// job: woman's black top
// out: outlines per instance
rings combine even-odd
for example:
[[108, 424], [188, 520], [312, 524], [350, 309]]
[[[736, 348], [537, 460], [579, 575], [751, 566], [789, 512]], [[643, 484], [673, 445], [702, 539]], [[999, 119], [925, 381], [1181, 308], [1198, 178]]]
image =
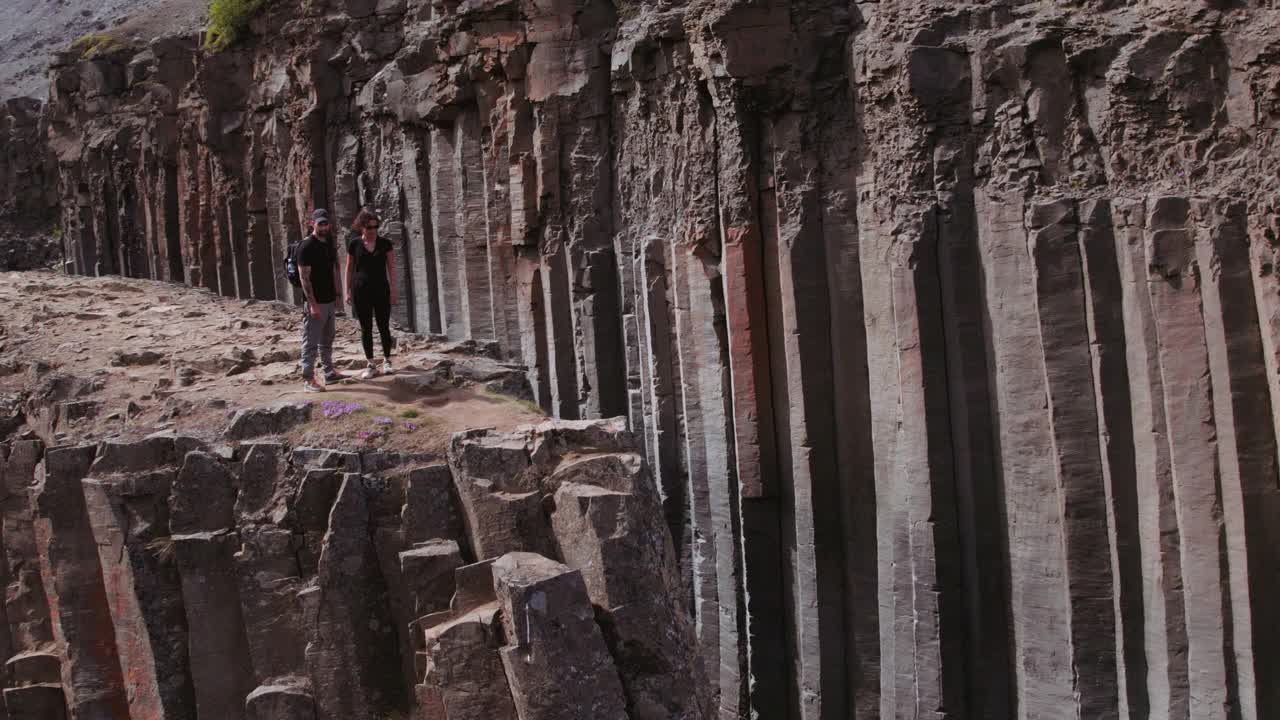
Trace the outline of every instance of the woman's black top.
[[392, 243], [386, 238], [378, 236], [373, 251], [367, 249], [361, 236], [356, 234], [348, 243], [347, 252], [354, 262], [354, 278], [352, 284], [352, 293], [389, 292], [389, 281], [387, 275], [387, 255], [393, 251]]

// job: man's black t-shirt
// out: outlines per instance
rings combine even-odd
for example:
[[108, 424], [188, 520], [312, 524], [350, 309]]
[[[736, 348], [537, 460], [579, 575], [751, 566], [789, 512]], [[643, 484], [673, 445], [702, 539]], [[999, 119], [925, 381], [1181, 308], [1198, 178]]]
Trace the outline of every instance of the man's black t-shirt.
[[315, 301], [319, 303], [333, 303], [336, 298], [336, 289], [334, 283], [334, 269], [336, 265], [336, 251], [334, 242], [317, 238], [313, 235], [308, 235], [304, 240], [299, 250], [299, 267], [311, 267], [310, 279]]
[[381, 236], [377, 237], [373, 251], [367, 249], [362, 238], [358, 235], [351, 238], [347, 247], [348, 254], [354, 263], [354, 276], [352, 280], [352, 294], [384, 293], [389, 291], [389, 280], [387, 275], [386, 258], [393, 248], [390, 240]]

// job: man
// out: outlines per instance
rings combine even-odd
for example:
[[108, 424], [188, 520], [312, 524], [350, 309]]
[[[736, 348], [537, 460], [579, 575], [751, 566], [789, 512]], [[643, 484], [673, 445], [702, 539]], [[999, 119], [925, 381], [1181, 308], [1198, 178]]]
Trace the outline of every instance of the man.
[[325, 388], [314, 377], [317, 351], [324, 370], [324, 379], [327, 384], [347, 378], [334, 368], [332, 356], [332, 346], [336, 331], [336, 299], [342, 296], [342, 286], [330, 221], [326, 209], [316, 209], [312, 216], [312, 233], [305, 238], [298, 251], [298, 269], [305, 297], [302, 337], [302, 371], [305, 392], [322, 392]]

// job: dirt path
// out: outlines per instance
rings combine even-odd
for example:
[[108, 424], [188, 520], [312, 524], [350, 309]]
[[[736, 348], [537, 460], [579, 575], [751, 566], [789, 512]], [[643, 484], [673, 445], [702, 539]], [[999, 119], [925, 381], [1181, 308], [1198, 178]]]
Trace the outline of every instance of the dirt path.
[[[166, 429], [216, 440], [237, 409], [308, 400], [317, 405], [312, 421], [288, 434], [293, 444], [335, 448], [378, 448], [408, 452], [441, 453], [452, 433], [474, 427], [510, 428], [543, 419], [535, 405], [517, 398], [522, 379], [520, 368], [398, 332], [397, 373], [367, 381], [352, 379], [332, 386], [323, 394], [303, 393], [298, 372], [300, 310], [281, 303], [233, 300], [200, 290], [160, 282], [68, 276], [39, 272], [0, 274], [0, 327], [0, 393], [26, 404], [28, 425], [55, 441], [83, 441], [114, 437], [135, 438]], [[355, 321], [341, 317], [334, 358], [353, 375], [365, 365]], [[43, 425], [37, 420], [41, 406], [49, 410]]]

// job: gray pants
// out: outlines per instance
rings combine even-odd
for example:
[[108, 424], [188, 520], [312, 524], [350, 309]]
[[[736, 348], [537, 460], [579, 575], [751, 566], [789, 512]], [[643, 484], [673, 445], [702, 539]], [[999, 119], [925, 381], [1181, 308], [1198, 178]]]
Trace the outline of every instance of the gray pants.
[[332, 356], [332, 346], [336, 331], [335, 308], [333, 303], [320, 304], [320, 318], [313, 317], [307, 305], [303, 306], [304, 317], [302, 329], [302, 375], [305, 380], [313, 380], [317, 349], [325, 375], [335, 372]]

